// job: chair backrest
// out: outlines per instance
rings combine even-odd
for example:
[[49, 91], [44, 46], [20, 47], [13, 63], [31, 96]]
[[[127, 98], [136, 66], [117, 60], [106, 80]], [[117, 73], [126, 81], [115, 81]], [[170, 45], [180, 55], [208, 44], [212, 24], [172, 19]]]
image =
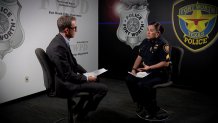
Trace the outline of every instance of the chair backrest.
[[171, 71], [172, 69], [171, 74], [171, 81], [177, 81], [179, 77], [180, 73], [181, 65], [184, 53], [184, 49], [180, 47], [174, 46], [172, 46], [171, 49], [171, 57], [172, 67]]
[[180, 74], [181, 64], [183, 58], [184, 50], [180, 47], [172, 46], [171, 48], [170, 57], [171, 55], [171, 60], [169, 76], [169, 81], [164, 83], [158, 84], [153, 86], [153, 88], [163, 88], [169, 86], [173, 84], [173, 82], [177, 81]]
[[36, 50], [35, 48], [35, 53], [38, 59], [38, 61], [39, 61], [43, 71], [44, 83], [45, 89], [46, 87], [46, 92], [48, 96], [55, 96], [55, 89], [54, 74], [54, 70], [52, 66], [51, 62], [48, 56], [42, 48], [37, 48]]

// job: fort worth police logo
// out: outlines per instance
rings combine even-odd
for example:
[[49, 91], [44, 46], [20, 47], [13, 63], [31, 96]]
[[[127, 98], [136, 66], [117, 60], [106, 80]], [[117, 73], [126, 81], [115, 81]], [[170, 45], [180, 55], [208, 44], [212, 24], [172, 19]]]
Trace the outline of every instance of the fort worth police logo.
[[131, 47], [132, 48], [133, 48], [138, 45], [146, 38], [146, 34], [148, 22], [147, 19], [149, 12], [147, 8], [147, 6], [143, 6], [143, 8], [141, 9], [137, 9], [136, 7], [132, 7], [129, 9], [125, 9], [121, 11], [120, 20], [119, 26], [117, 30], [117, 36], [119, 40], [125, 43]]
[[218, 36], [218, 23], [217, 21], [218, 9], [216, 6], [204, 3], [202, 3], [195, 1], [193, 2], [189, 1], [189, 2], [182, 0], [180, 0], [173, 5], [172, 15], [172, 19], [174, 31], [177, 37], [182, 44], [188, 49], [193, 52], [198, 52], [204, 50], [210, 46], [217, 40]]
[[0, 59], [4, 59], [3, 58], [5, 55], [21, 45], [23, 41], [23, 35], [21, 26], [20, 21], [20, 16], [21, 6], [18, 0], [0, 0]]

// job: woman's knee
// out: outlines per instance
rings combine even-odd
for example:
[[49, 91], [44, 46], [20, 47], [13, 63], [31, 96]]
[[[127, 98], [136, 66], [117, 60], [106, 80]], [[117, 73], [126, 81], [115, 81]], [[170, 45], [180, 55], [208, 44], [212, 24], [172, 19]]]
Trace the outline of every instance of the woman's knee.
[[127, 82], [131, 82], [136, 81], [136, 80], [135, 76], [131, 75], [130, 73], [128, 76], [127, 74], [126, 81]]

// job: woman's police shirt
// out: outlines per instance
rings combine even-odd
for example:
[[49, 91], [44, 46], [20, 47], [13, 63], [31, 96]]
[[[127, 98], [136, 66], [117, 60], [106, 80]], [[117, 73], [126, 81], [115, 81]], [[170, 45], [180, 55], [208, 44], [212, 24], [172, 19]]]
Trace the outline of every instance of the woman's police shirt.
[[[144, 39], [139, 48], [139, 55], [141, 56], [144, 63], [146, 65], [150, 66], [158, 63], [162, 61], [167, 61], [168, 63], [169, 59], [169, 45], [164, 42], [160, 39], [154, 39], [150, 40], [148, 39]], [[157, 71], [155, 70], [150, 70], [153, 71]], [[162, 68], [161, 70], [163, 70]]]

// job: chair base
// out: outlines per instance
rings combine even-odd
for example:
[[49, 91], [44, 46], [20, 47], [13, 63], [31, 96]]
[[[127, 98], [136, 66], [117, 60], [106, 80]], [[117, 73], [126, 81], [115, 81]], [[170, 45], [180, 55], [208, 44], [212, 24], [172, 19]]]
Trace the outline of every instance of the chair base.
[[155, 117], [151, 118], [147, 118], [141, 117], [141, 116], [137, 114], [138, 117], [144, 120], [151, 122], [165, 122], [169, 117], [169, 113], [165, 110], [161, 108], [160, 111], [158, 111], [157, 115]]
[[61, 118], [54, 122], [52, 123], [58, 123], [64, 120], [67, 120], [67, 117], [63, 118]]

